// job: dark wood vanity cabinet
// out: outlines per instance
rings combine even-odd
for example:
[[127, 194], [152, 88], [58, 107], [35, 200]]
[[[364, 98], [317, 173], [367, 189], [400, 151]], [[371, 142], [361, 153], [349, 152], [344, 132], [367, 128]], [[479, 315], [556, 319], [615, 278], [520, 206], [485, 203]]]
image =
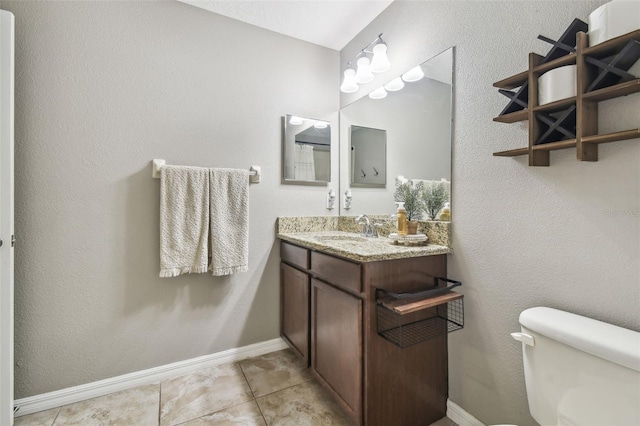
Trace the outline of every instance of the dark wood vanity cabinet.
[[281, 241], [281, 335], [298, 355], [310, 365], [312, 373], [336, 399], [357, 424], [372, 425], [428, 425], [446, 416], [447, 382], [447, 334], [407, 348], [401, 349], [377, 334], [375, 288], [384, 289], [395, 293], [418, 291], [431, 284], [435, 276], [446, 276], [446, 255], [439, 255], [359, 263]]

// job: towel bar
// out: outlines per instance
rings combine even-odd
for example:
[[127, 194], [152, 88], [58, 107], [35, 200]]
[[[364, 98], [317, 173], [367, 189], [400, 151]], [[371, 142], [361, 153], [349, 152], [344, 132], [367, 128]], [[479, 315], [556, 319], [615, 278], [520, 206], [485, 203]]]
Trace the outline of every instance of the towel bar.
[[[160, 171], [161, 167], [165, 165], [166, 161], [162, 159], [154, 159], [152, 162], [152, 177], [159, 179], [160, 177]], [[249, 174], [251, 183], [260, 183], [261, 179], [261, 167], [253, 165], [250, 168]]]

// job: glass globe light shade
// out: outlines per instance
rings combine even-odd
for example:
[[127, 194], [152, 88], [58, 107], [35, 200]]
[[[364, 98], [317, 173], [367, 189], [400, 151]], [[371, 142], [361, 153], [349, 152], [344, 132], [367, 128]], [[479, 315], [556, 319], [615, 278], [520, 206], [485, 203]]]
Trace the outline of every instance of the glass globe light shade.
[[384, 85], [384, 88], [388, 91], [397, 91], [401, 90], [404, 86], [405, 85], [401, 78], [400, 77], [396, 77], [396, 78], [392, 80], [388, 83]]
[[419, 80], [423, 78], [424, 74], [420, 66], [417, 66], [410, 70], [406, 73], [402, 75], [402, 79], [406, 82], [414, 82]]
[[381, 99], [386, 97], [387, 95], [387, 93], [384, 87], [381, 86], [373, 91], [368, 95], [371, 99]]
[[370, 61], [365, 55], [357, 60], [357, 69], [355, 77], [355, 81], [359, 84], [363, 84], [371, 82], [374, 78], [373, 74], [370, 70], [370, 65], [369, 67]]
[[342, 85], [340, 86], [340, 90], [345, 93], [355, 93], [359, 88], [355, 78], [356, 73], [354, 69], [349, 68], [344, 71], [344, 77]]
[[294, 125], [299, 125], [303, 124], [303, 119], [299, 117], [295, 116], [291, 116], [289, 120], [289, 124]]
[[371, 62], [370, 67], [371, 72], [376, 73], [381, 73], [386, 71], [390, 69], [391, 65], [387, 57], [387, 45], [384, 43], [379, 43], [373, 47], [373, 57]]

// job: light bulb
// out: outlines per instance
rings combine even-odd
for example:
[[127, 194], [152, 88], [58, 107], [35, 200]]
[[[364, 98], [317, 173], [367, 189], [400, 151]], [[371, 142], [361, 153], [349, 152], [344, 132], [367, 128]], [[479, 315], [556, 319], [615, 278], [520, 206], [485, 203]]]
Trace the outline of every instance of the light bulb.
[[376, 73], [381, 73], [386, 71], [390, 69], [391, 65], [387, 57], [387, 45], [384, 43], [379, 43], [373, 47], [373, 56], [370, 67], [371, 72]]
[[303, 124], [303, 119], [299, 117], [295, 116], [291, 116], [289, 122], [292, 125], [299, 125]]
[[374, 78], [369, 66], [370, 62], [365, 55], [357, 60], [357, 69], [355, 77], [355, 81], [359, 84], [363, 84], [371, 82]]
[[404, 83], [400, 77], [396, 77], [396, 78], [392, 80], [388, 83], [384, 85], [384, 88], [388, 91], [397, 91], [401, 90], [404, 86]]
[[382, 87], [379, 87], [370, 93], [369, 96], [372, 99], [381, 99], [387, 96], [387, 93], [384, 87], [380, 86]]
[[327, 128], [328, 124], [327, 122], [323, 121], [318, 121], [314, 124], [314, 128], [320, 129], [324, 129]]
[[340, 90], [345, 93], [353, 93], [358, 91], [358, 85], [355, 78], [356, 73], [354, 69], [349, 68], [344, 71], [344, 79], [342, 85], [340, 86]]
[[406, 73], [402, 75], [402, 79], [407, 82], [414, 82], [419, 80], [423, 78], [424, 74], [420, 66], [417, 66], [410, 70]]

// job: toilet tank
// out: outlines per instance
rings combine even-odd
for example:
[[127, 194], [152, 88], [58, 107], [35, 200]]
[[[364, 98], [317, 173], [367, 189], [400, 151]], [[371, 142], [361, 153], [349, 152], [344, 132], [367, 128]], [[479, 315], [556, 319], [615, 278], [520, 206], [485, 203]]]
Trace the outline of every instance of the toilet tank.
[[[540, 425], [576, 425], [621, 426], [640, 425], [640, 333], [592, 319], [546, 307], [537, 307], [523, 311], [519, 319], [524, 337], [517, 340], [523, 340], [523, 359], [527, 394], [531, 415]], [[533, 336], [532, 341], [526, 335]]]

